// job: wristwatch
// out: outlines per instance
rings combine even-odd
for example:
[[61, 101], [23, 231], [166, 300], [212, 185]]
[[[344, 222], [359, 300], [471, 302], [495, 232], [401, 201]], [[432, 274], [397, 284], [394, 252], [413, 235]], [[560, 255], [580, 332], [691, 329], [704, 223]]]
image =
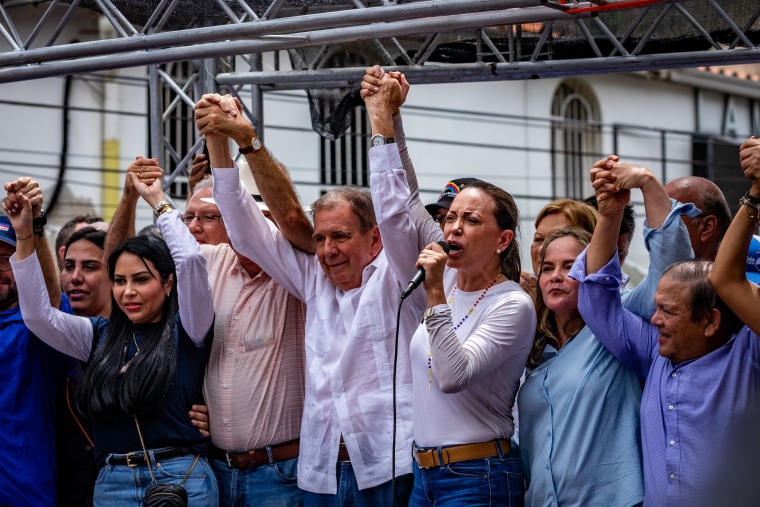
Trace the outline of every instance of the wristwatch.
[[429, 307], [424, 311], [422, 321], [425, 322], [436, 313], [435, 309], [437, 307], [433, 306]]
[[156, 218], [160, 217], [164, 213], [172, 211], [174, 209], [172, 205], [167, 201], [163, 200], [158, 203], [154, 208], [154, 214]]
[[259, 151], [263, 145], [260, 139], [256, 134], [251, 140], [250, 145], [243, 147], [239, 148], [239, 153], [243, 154], [243, 155]]
[[39, 236], [44, 235], [44, 228], [47, 223], [47, 217], [44, 209], [41, 209], [39, 217], [34, 217], [32, 223], [33, 221], [33, 233]]
[[377, 134], [371, 137], [371, 147], [383, 146], [383, 145], [395, 143], [395, 139], [392, 137], [387, 137]]

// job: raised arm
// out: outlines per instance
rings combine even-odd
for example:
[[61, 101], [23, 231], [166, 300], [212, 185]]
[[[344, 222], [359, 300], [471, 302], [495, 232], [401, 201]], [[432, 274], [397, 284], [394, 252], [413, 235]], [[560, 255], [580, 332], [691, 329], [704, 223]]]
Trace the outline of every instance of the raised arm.
[[602, 177], [595, 183], [605, 187], [600, 192], [604, 199], [610, 192], [615, 192], [619, 189], [640, 188], [643, 194], [646, 217], [643, 234], [649, 257], [649, 268], [643, 281], [634, 290], [624, 292], [623, 303], [626, 308], [649, 321], [655, 310], [654, 295], [664, 270], [672, 263], [693, 257], [687, 230], [679, 215], [683, 214], [693, 214], [697, 212], [693, 205], [677, 203], [669, 198], [662, 184], [648, 168], [639, 165], [620, 162], [617, 156], [610, 155], [603, 169], [596, 166], [592, 170], [592, 179], [598, 174]]
[[625, 207], [630, 200], [630, 189], [618, 187], [612, 172], [613, 167], [616, 162], [616, 157], [612, 156], [595, 163], [591, 171], [592, 184], [595, 188], [599, 211], [599, 218], [590, 243], [587, 250], [586, 274], [595, 273], [608, 263], [611, 258], [617, 251], [617, 241]]
[[720, 297], [739, 318], [756, 334], [760, 334], [760, 315], [757, 311], [758, 302], [760, 302], [760, 287], [748, 281], [746, 275], [747, 253], [754, 233], [760, 223], [760, 141], [753, 136], [741, 145], [740, 160], [745, 177], [751, 181], [751, 187], [742, 199], [740, 209], [736, 214], [721, 243], [714, 265], [708, 275], [708, 279]]
[[[38, 227], [34, 227], [34, 244], [38, 259], [42, 268], [46, 287], [50, 303], [55, 308], [60, 308], [61, 300], [61, 292], [60, 273], [53, 254], [44, 232], [44, 224], [40, 224]], [[42, 212], [43, 196], [38, 182], [28, 177], [22, 177], [6, 185], [6, 189], [9, 193], [24, 194], [31, 203], [34, 222], [44, 220]]]
[[216, 94], [207, 94], [196, 104], [195, 117], [199, 132], [207, 138], [212, 167], [232, 168], [232, 159], [227, 155], [227, 160], [216, 159], [209, 142], [209, 136], [231, 138], [240, 148], [240, 152], [244, 154], [254, 178], [260, 194], [266, 203], [275, 221], [285, 237], [298, 249], [311, 254], [316, 251], [312, 236], [313, 228], [305, 214], [289, 176], [282, 164], [265, 148], [252, 125], [243, 117], [241, 104], [229, 95], [222, 97]]
[[135, 228], [136, 208], [140, 196], [133, 183], [130, 173], [136, 174], [140, 180], [149, 185], [157, 179], [160, 181], [163, 175], [163, 171], [158, 165], [157, 159], [148, 159], [138, 155], [134, 161], [127, 169], [122, 197], [114, 214], [109, 227], [104, 249], [104, 265], [106, 264], [111, 253], [122, 243], [136, 234]]
[[[440, 228], [427, 211], [420, 199], [419, 190], [416, 174], [408, 149], [400, 109], [406, 99], [411, 88], [404, 75], [398, 72], [390, 72], [388, 75], [399, 83], [401, 95], [399, 103], [394, 104], [392, 112], [393, 135], [395, 139], [409, 191], [408, 202], [409, 215], [416, 228], [418, 240], [417, 248], [418, 252], [426, 245], [441, 239]], [[367, 69], [362, 84], [361, 94], [367, 105], [368, 113], [372, 105], [372, 97], [379, 92], [386, 72], [381, 67], [376, 65]]]
[[[421, 248], [416, 225], [412, 220], [409, 207], [410, 195], [397, 147], [394, 143], [371, 147], [369, 153], [371, 174], [370, 185], [375, 213], [381, 236], [384, 240], [384, 250], [391, 266], [399, 282], [403, 284], [409, 280], [416, 270], [414, 266]], [[386, 74], [378, 92], [364, 98], [371, 123], [372, 134], [388, 138], [394, 135], [393, 112], [397, 110], [402, 98], [401, 88], [398, 81]], [[435, 240], [443, 240], [443, 235], [438, 226]], [[421, 298], [415, 295], [415, 299], [421, 304]]]
[[211, 288], [209, 283], [206, 261], [197, 242], [183, 222], [179, 210], [158, 205], [166, 200], [161, 179], [156, 177], [149, 185], [135, 172], [129, 172], [127, 176], [140, 196], [155, 210], [158, 217], [156, 222], [170, 250], [176, 269], [179, 312], [183, 327], [196, 345], [202, 345], [213, 323], [214, 317]]
[[[92, 343], [93, 329], [88, 319], [63, 313], [51, 304], [42, 271], [35, 248], [32, 220], [33, 214], [31, 201], [23, 194], [10, 190], [2, 203], [16, 232], [16, 254], [10, 259], [15, 279], [23, 282], [17, 284], [19, 299], [19, 305], [25, 323], [31, 332], [53, 348], [72, 357], [87, 361]], [[52, 254], [48, 248], [51, 266], [55, 266]]]

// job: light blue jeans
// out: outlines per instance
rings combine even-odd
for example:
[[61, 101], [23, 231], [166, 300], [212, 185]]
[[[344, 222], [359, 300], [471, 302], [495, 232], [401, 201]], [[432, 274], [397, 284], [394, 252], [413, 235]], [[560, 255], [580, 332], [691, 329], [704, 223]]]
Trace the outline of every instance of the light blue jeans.
[[[125, 465], [110, 465], [106, 457], [106, 463], [100, 470], [95, 484], [94, 497], [94, 507], [143, 506], [145, 491], [151, 484], [151, 478], [147, 466], [129, 467]], [[217, 482], [211, 467], [205, 458], [200, 458], [183, 485], [188, 494], [188, 505], [194, 507], [215, 507], [219, 506]], [[179, 484], [193, 463], [194, 455], [186, 455], [163, 460], [154, 464], [153, 473], [157, 482]]]
[[[312, 507], [390, 507], [394, 504], [392, 498], [392, 480], [371, 488], [359, 490], [351, 463], [347, 462], [338, 462], [337, 467], [337, 495], [311, 493], [304, 491], [304, 506]], [[406, 507], [409, 502], [409, 496], [411, 492], [413, 479], [412, 473], [396, 477], [395, 485], [395, 507]]]
[[245, 507], [253, 505], [260, 505], [270, 507], [299, 507], [303, 505], [302, 491], [297, 487], [297, 469], [298, 457], [272, 464], [262, 465], [247, 469], [239, 469], [228, 466], [226, 462], [216, 459], [211, 459], [211, 464], [219, 484], [219, 499], [221, 507]]
[[475, 459], [450, 464], [440, 467], [422, 469], [413, 460], [414, 486], [409, 505], [414, 507], [451, 506], [486, 507], [493, 506], [522, 507], [524, 503], [524, 477], [518, 453], [513, 449], [511, 452], [501, 457]]

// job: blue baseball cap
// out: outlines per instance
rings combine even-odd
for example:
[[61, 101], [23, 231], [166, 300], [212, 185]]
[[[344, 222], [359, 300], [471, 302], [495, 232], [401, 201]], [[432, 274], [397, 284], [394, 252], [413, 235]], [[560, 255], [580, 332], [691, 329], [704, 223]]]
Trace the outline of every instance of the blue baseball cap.
[[760, 285], [760, 236], [754, 235], [751, 241], [747, 257], [746, 270], [746, 275], [748, 280], [756, 284]]
[[425, 205], [426, 210], [433, 216], [437, 214], [439, 208], [449, 209], [454, 199], [458, 194], [462, 190], [468, 185], [482, 180], [475, 178], [459, 178], [448, 182], [438, 198], [437, 202]]
[[16, 245], [16, 235], [14, 230], [7, 216], [0, 216], [0, 240], [11, 245], [15, 247]]

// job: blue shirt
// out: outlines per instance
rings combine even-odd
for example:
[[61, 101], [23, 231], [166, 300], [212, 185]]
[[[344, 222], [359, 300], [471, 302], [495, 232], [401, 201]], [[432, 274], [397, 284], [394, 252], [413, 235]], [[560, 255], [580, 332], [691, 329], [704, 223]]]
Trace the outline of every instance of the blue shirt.
[[[55, 406], [56, 396], [61, 395], [63, 382], [73, 364], [73, 360], [49, 347], [29, 331], [23, 321], [19, 306], [0, 313], [0, 419], [0, 505], [27, 506], [33, 507], [52, 506], [56, 504], [56, 421]], [[67, 299], [63, 295], [60, 309], [67, 313], [72, 313]]]
[[587, 275], [585, 251], [577, 260], [570, 274], [581, 282], [579, 293], [579, 308], [588, 326], [611, 352], [645, 382], [640, 412], [645, 484], [645, 506], [669, 506], [760, 505], [760, 480], [756, 477], [760, 458], [760, 436], [756, 433], [760, 420], [760, 338], [745, 327], [721, 347], [702, 357], [676, 364], [659, 355], [658, 332], [656, 327], [623, 308], [618, 291], [620, 271], [616, 255], [599, 273]]
[[[586, 326], [558, 351], [549, 345], [545, 349], [539, 366], [528, 373], [518, 396], [520, 420], [520, 454], [528, 481], [525, 504], [536, 506], [554, 505], [569, 506], [629, 506], [641, 502], [644, 497], [639, 426], [640, 383], [636, 375], [614, 358]], [[692, 256], [688, 233], [679, 215], [694, 212], [693, 206], [672, 202], [671, 212], [659, 229], [644, 228], [645, 244], [650, 253], [650, 270], [637, 289], [625, 293], [626, 307], [641, 315], [650, 316], [654, 313], [653, 295], [663, 271], [670, 263]]]

